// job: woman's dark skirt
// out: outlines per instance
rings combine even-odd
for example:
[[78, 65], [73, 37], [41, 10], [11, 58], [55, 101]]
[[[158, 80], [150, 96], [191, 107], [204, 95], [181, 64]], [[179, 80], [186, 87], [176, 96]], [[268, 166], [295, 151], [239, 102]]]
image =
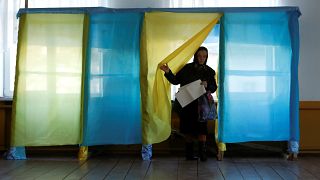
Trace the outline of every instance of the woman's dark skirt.
[[[207, 135], [208, 133], [207, 126], [207, 122], [199, 122], [198, 119], [198, 102], [199, 101], [195, 100], [183, 108], [179, 110], [180, 122], [180, 132], [184, 134], [188, 134], [197, 136], [198, 135]], [[177, 101], [174, 103], [178, 103]]]

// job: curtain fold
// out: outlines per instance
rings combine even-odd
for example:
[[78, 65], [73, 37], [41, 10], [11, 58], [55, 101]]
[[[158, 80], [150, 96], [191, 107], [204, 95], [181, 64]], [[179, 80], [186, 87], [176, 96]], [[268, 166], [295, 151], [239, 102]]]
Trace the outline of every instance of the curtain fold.
[[219, 99], [221, 100], [219, 106], [219, 139], [223, 142], [265, 141], [275, 141], [288, 140], [290, 136], [290, 106], [291, 76], [292, 50], [288, 22], [288, 16], [286, 12], [255, 12], [253, 13], [225, 13], [222, 22], [221, 28], [222, 34], [220, 46], [221, 53], [219, 76]]
[[298, 76], [299, 54], [299, 47], [300, 43], [299, 36], [299, 24], [298, 19], [301, 14], [300, 12], [296, 11], [291, 11], [286, 14], [288, 14], [289, 22], [289, 26], [291, 42], [292, 53], [291, 66], [291, 81], [290, 102], [290, 136], [289, 151], [296, 153], [298, 153], [299, 147], [300, 136], [299, 117], [299, 80]]
[[85, 80], [84, 111], [84, 138], [83, 145], [125, 144], [136, 144], [141, 143], [141, 111], [139, 78], [140, 80], [140, 29], [143, 13], [129, 13], [112, 12], [108, 13], [94, 13], [90, 14], [88, 49], [87, 63], [85, 72], [86, 76]]
[[156, 12], [145, 13], [141, 42], [141, 77], [140, 81], [141, 85], [142, 105], [142, 139], [144, 144], [149, 144], [158, 143], [167, 139], [171, 132], [171, 112], [170, 85], [159, 68], [163, 64], [167, 63], [173, 72], [175, 73], [182, 68], [185, 63], [189, 61], [193, 54], [202, 43], [219, 19], [221, 15], [217, 13], [178, 13]]
[[83, 49], [83, 38], [84, 14], [23, 14], [20, 18], [19, 37], [16, 72], [15, 88], [13, 106], [12, 137], [12, 146], [44, 146], [55, 145], [80, 144], [80, 139], [82, 126], [80, 118], [81, 108], [81, 93]]

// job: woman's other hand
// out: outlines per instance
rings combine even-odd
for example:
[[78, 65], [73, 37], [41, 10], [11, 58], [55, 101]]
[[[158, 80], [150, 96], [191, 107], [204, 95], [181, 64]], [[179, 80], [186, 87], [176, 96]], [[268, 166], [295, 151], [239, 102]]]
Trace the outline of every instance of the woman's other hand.
[[206, 89], [207, 87], [207, 81], [202, 81], [201, 84], [202, 86], [203, 84]]
[[214, 101], [213, 96], [212, 96], [210, 91], [206, 91], [208, 92], [206, 94], [209, 101], [209, 103], [215, 102]]
[[169, 73], [170, 71], [170, 69], [167, 64], [162, 64], [164, 65], [160, 66], [160, 69], [166, 73]]

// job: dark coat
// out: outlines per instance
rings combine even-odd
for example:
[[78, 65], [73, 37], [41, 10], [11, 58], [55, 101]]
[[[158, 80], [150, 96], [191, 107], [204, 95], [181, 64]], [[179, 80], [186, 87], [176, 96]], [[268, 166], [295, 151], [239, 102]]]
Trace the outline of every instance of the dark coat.
[[[206, 90], [213, 93], [217, 90], [217, 85], [215, 79], [215, 71], [210, 67], [206, 65], [200, 65], [194, 62], [187, 64], [175, 75], [171, 72], [165, 73], [165, 76], [169, 82], [175, 85], [179, 85], [183, 86], [199, 79], [202, 81], [207, 81], [207, 86]], [[198, 102], [199, 101], [195, 100], [183, 108], [181, 109], [180, 103], [177, 107], [178, 100], [175, 101], [176, 110], [178, 111], [180, 119], [180, 132], [187, 134], [199, 135], [203, 135], [207, 134], [207, 122], [199, 122], [198, 119], [199, 115], [198, 114]]]
[[169, 82], [175, 85], [181, 84], [179, 85], [183, 86], [199, 79], [202, 81], [207, 81], [207, 86], [206, 90], [209, 91], [210, 89], [211, 93], [213, 93], [217, 90], [217, 85], [215, 79], [215, 71], [210, 67], [206, 65], [200, 65], [193, 62], [193, 63], [186, 64], [175, 76], [171, 71], [169, 73], [165, 73], [165, 76]]

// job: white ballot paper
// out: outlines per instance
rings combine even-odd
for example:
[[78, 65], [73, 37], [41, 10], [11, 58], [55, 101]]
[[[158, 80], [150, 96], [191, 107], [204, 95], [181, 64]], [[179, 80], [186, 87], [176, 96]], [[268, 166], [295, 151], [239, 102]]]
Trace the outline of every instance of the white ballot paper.
[[176, 97], [178, 101], [181, 105], [183, 107], [184, 107], [202, 95], [206, 92], [205, 88], [202, 84], [201, 86], [201, 80], [197, 80], [195, 81], [190, 83], [185, 85], [185, 86], [180, 87], [177, 93], [176, 92]]

